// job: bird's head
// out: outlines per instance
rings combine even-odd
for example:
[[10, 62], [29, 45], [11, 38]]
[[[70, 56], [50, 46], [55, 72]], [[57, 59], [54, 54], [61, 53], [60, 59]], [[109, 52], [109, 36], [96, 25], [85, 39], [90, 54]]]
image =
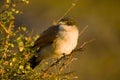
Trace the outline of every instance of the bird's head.
[[76, 25], [76, 22], [71, 18], [64, 18], [60, 20], [58, 24], [61, 25], [66, 25], [71, 26]]
[[71, 18], [65, 18], [61, 19], [58, 23], [59, 29], [63, 31], [70, 31], [68, 32], [73, 31], [78, 31], [76, 24], [76, 22]]

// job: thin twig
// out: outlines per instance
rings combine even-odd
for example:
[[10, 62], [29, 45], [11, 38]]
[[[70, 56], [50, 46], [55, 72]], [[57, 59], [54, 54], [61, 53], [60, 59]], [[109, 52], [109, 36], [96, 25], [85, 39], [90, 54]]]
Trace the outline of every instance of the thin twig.
[[94, 41], [95, 41], [95, 39], [91, 39], [91, 40], [85, 42], [80, 46], [80, 50], [81, 49], [88, 44]]
[[11, 21], [8, 28], [8, 32], [12, 31], [11, 30], [14, 26], [13, 27], [14, 21]]
[[61, 75], [59, 74], [63, 71], [64, 67], [68, 65], [71, 61], [73, 56], [72, 55], [68, 55], [70, 56], [67, 56], [67, 60], [64, 61], [64, 62], [60, 67], [58, 71], [58, 75]]
[[8, 31], [7, 37], [5, 38], [9, 38], [10, 36], [10, 31], [11, 31], [13, 27], [14, 21], [11, 21], [10, 23], [7, 31]]
[[7, 34], [8, 32], [8, 31], [5, 26], [5, 25], [0, 22], [0, 25]]
[[65, 57], [63, 55], [62, 57], [52, 64], [45, 70], [43, 71], [44, 73], [42, 75], [43, 78], [47, 76], [48, 75], [48, 71], [57, 64]]
[[84, 27], [79, 34], [80, 37], [85, 31], [88, 27], [88, 25]]
[[58, 20], [54, 22], [55, 25], [58, 24], [59, 21], [63, 18], [75, 7], [78, 0], [77, 0], [73, 3], [72, 4], [67, 10]]

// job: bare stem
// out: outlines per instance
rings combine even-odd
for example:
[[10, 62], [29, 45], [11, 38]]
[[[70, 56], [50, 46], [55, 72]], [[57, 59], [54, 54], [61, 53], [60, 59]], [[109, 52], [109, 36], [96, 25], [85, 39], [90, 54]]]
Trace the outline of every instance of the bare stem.
[[63, 70], [65, 66], [67, 66], [72, 60], [73, 55], [72, 57], [72, 55], [68, 55], [67, 57], [67, 61], [66, 59], [60, 67], [58, 73], [59, 76], [60, 74]]
[[67, 10], [58, 20], [54, 22], [55, 25], [58, 24], [59, 21], [63, 18], [75, 7], [78, 0], [75, 0], [74, 4], [73, 2], [72, 4]]
[[88, 27], [88, 25], [84, 27], [79, 34], [80, 37], [85, 31]]
[[11, 21], [10, 23], [7, 31], [8, 31], [7, 37], [5, 38], [9, 38], [10, 36], [10, 31], [11, 31], [13, 27], [14, 21]]
[[62, 57], [52, 64], [45, 70], [44, 69], [44, 73], [42, 75], [43, 78], [47, 76], [48, 75], [48, 71], [53, 67], [59, 63], [64, 57], [63, 55]]
[[8, 32], [8, 31], [5, 26], [5, 25], [0, 22], [0, 25], [7, 34]]
[[[58, 74], [60, 74], [63, 70], [66, 65], [70, 63], [73, 58], [73, 54], [76, 52], [80, 51], [84, 51], [82, 49], [89, 43], [93, 42], [95, 39], [91, 39], [91, 40], [85, 42], [79, 47], [81, 48], [76, 49], [71, 52], [71, 54], [67, 55], [67, 59], [65, 61], [61, 66], [59, 69]], [[64, 59], [65, 56], [62, 56], [62, 57], [52, 64], [46, 69], [42, 75], [43, 78], [48, 76], [48, 71], [54, 67], [56, 65], [63, 59]]]
[[84, 42], [83, 43], [80, 47], [80, 49], [81, 49], [88, 44], [94, 41], [95, 41], [95, 39], [91, 39], [91, 40]]

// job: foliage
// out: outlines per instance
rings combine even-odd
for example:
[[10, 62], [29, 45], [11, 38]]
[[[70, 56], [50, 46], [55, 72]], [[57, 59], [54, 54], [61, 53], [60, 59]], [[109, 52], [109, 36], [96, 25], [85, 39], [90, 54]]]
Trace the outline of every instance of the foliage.
[[[44, 69], [47, 62], [43, 63], [41, 67], [38, 68], [40, 69], [34, 70], [33, 71], [30, 67], [30, 64], [27, 62], [31, 56], [32, 56], [33, 52], [29, 47], [33, 45], [34, 41], [37, 39], [38, 35], [34, 35], [32, 38], [32, 34], [30, 34], [29, 30], [28, 32], [26, 26], [18, 26], [20, 27], [14, 25], [15, 17], [14, 15], [17, 14], [21, 14], [21, 11], [17, 10], [16, 7], [18, 4], [18, 3], [22, 4], [24, 3], [28, 4], [30, 2], [27, 0], [6, 0], [2, 2], [5, 3], [1, 5], [3, 6], [0, 6], [1, 10], [0, 11], [0, 79], [3, 80], [29, 80], [33, 79], [36, 80], [40, 79], [49, 80], [58, 80], [65, 79], [65, 80], [70, 78], [70, 76], [74, 77], [73, 76], [70, 72], [62, 74], [61, 74], [61, 72], [64, 68], [65, 64], [63, 59], [60, 64], [59, 61], [57, 61], [50, 66], [44, 71], [41, 71]], [[54, 68], [53, 72], [51, 68], [54, 67], [55, 66], [57, 66], [61, 69], [57, 69], [58, 71], [59, 72], [54, 72], [56, 71]], [[59, 76], [58, 78], [58, 73], [60, 74]], [[49, 75], [46, 74], [50, 73], [50, 75]], [[17, 30], [16, 27], [18, 27]], [[46, 77], [45, 77], [46, 75], [48, 76]], [[69, 74], [69, 78], [68, 76]], [[58, 64], [60, 65], [57, 65]], [[51, 69], [51, 72], [50, 70]]]

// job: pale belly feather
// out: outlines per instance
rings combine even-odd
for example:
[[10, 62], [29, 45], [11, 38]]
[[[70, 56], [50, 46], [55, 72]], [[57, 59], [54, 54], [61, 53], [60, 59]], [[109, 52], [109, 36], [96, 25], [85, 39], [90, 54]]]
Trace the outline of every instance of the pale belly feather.
[[[54, 47], [55, 53], [59, 55], [66, 54], [66, 55], [71, 53], [72, 50], [76, 47], [78, 38], [78, 32], [60, 32], [58, 36], [59, 36], [55, 41]], [[61, 36], [62, 35], [64, 36]]]

